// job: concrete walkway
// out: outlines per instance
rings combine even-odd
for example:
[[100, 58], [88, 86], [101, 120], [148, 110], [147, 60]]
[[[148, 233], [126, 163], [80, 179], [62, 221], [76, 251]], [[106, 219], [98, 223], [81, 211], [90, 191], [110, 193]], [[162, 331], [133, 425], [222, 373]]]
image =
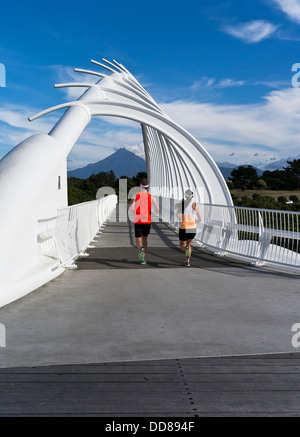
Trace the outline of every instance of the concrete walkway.
[[202, 249], [194, 248], [191, 268], [183, 267], [184, 255], [178, 250], [178, 239], [172, 228], [163, 223], [154, 223], [150, 235], [146, 266], [138, 265], [132, 225], [125, 222], [117, 223], [109, 222], [97, 242], [95, 248], [89, 250], [90, 256], [77, 262], [78, 271], [66, 271], [63, 275], [23, 298], [0, 309], [0, 322], [6, 326], [6, 348], [0, 349], [0, 368], [10, 367], [122, 362], [131, 361], [173, 359], [296, 352], [291, 343], [292, 335], [291, 328], [294, 323], [300, 323], [299, 286], [299, 275], [262, 268], [252, 267], [248, 264], [217, 257]]

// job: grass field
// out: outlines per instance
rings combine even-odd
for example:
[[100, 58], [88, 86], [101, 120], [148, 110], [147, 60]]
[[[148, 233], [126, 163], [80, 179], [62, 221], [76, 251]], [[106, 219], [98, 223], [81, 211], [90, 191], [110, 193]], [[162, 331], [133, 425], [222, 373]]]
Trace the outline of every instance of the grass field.
[[262, 196], [268, 196], [273, 198], [277, 200], [279, 196], [285, 196], [288, 200], [290, 196], [293, 195], [297, 196], [300, 201], [300, 190], [289, 191], [283, 190], [276, 191], [274, 190], [247, 190], [243, 191], [239, 189], [232, 189], [234, 190], [230, 190], [231, 194], [235, 196], [240, 198], [246, 196], [244, 197], [249, 197], [251, 198], [254, 193], [258, 194]]

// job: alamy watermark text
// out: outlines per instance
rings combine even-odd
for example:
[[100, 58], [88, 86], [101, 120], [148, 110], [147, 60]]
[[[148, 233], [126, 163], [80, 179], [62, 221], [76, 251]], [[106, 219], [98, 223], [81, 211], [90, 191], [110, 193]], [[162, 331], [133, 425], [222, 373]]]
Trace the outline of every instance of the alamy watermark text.
[[0, 87], [6, 87], [6, 69], [4, 64], [0, 63]]
[[292, 346], [295, 348], [299, 348], [300, 346], [300, 323], [295, 323], [292, 327], [292, 332], [296, 332], [295, 333], [292, 338]]
[[4, 324], [0, 323], [0, 348], [5, 348], [6, 346], [6, 329]]

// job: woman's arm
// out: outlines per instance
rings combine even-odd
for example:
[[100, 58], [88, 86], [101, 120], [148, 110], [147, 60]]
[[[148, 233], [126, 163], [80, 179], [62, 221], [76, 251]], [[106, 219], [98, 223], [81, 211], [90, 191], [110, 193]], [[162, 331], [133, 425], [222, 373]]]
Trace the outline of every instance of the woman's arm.
[[198, 206], [196, 208], [197, 218], [196, 223], [200, 223], [202, 221], [202, 217]]

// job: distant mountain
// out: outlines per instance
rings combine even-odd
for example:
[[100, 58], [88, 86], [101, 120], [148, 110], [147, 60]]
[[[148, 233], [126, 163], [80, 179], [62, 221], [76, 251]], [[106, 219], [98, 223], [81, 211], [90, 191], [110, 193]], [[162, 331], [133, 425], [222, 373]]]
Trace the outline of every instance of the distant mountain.
[[227, 179], [230, 177], [231, 177], [231, 173], [234, 168], [220, 167], [219, 168], [224, 178]]
[[273, 161], [264, 168], [267, 170], [271, 170], [269, 171], [278, 170], [276, 169], [282, 170], [284, 166], [285, 167], [288, 167], [287, 161], [291, 161], [295, 160], [300, 159], [300, 155], [298, 155], [298, 156], [286, 158], [287, 159], [283, 158], [282, 159], [275, 161]]
[[[133, 177], [139, 172], [147, 172], [146, 161], [124, 148], [119, 148], [116, 152], [104, 159], [98, 162], [90, 164], [84, 167], [69, 171], [68, 172], [68, 177], [75, 177], [85, 179], [92, 175], [101, 172], [108, 172], [112, 170], [117, 178], [124, 176]], [[239, 167], [239, 165], [228, 162], [216, 162], [225, 179], [228, 179], [231, 175], [232, 170]], [[264, 171], [254, 166], [257, 172], [260, 177]], [[247, 164], [243, 165], [247, 167]]]
[[225, 162], [216, 162], [217, 166], [218, 164], [219, 169], [220, 167], [225, 168], [232, 168], [230, 169], [236, 168], [239, 166], [236, 164], [224, 161]]
[[123, 176], [134, 177], [138, 172], [147, 172], [146, 165], [146, 161], [133, 153], [124, 148], [120, 148], [116, 152], [104, 159], [100, 161], [86, 166], [82, 168], [76, 169], [68, 172], [68, 177], [75, 177], [85, 179], [92, 175], [101, 172], [108, 172], [112, 170], [117, 178]]

